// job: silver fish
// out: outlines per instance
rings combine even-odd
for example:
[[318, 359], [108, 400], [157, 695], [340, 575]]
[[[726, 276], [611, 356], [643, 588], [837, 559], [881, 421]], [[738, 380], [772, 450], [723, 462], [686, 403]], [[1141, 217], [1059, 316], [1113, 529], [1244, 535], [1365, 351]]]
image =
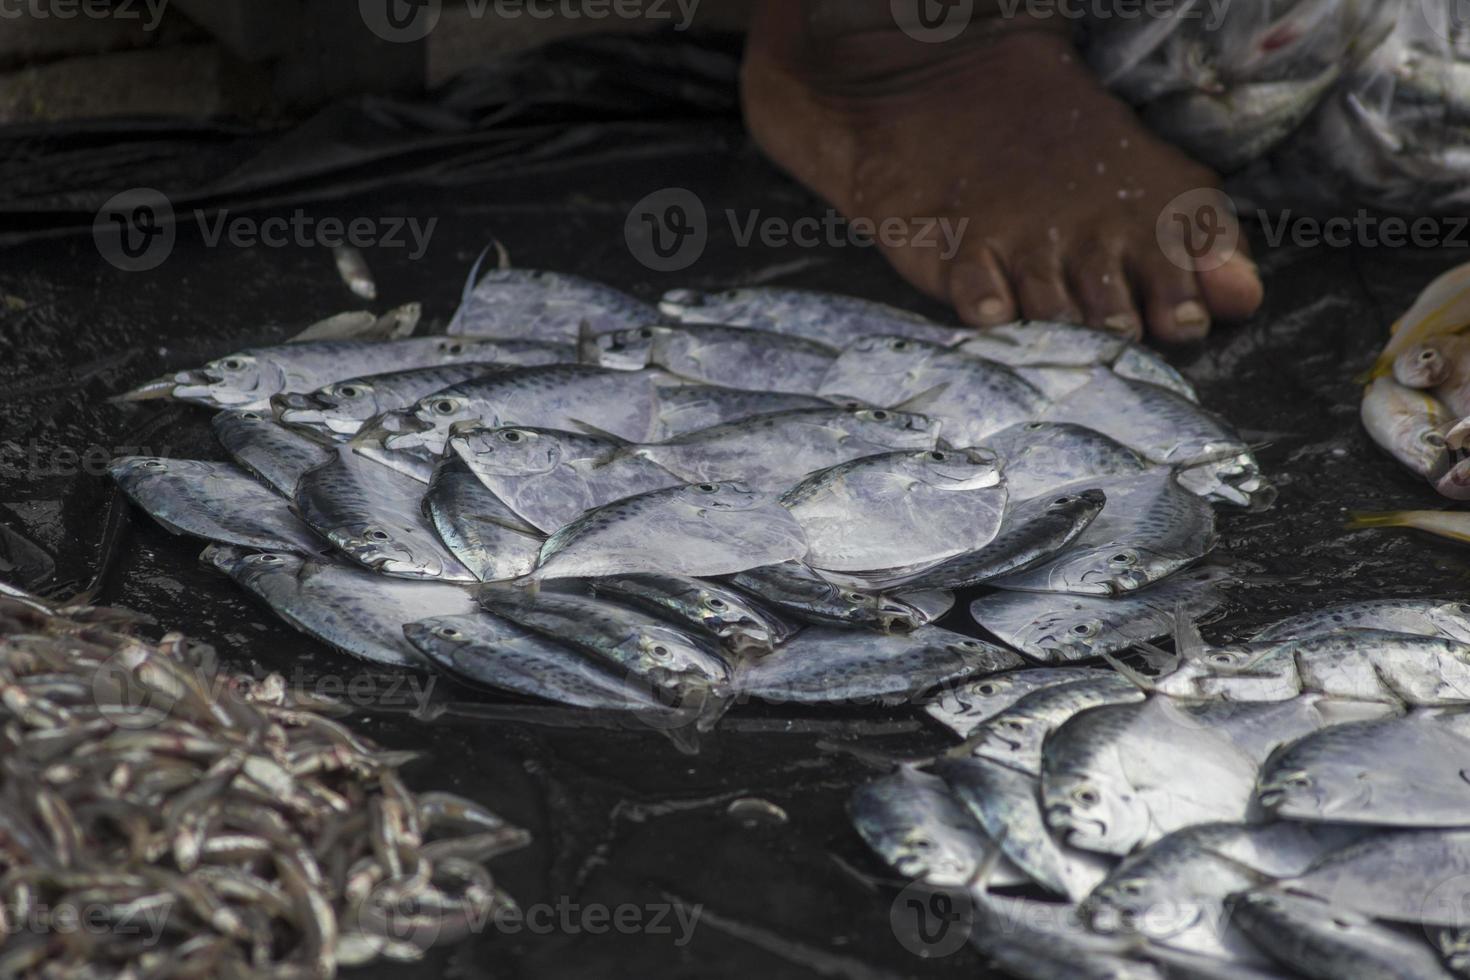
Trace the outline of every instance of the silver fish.
[[1051, 561], [1030, 570], [995, 580], [994, 584], [1003, 589], [1097, 595], [1114, 595], [1137, 591], [1180, 571], [1207, 555], [1217, 541], [1215, 512], [1204, 500], [1184, 490], [1169, 470], [1154, 470], [1141, 475], [1107, 482], [1100, 487], [1107, 500], [1102, 512], [1070, 548]]
[[847, 346], [824, 378], [817, 393], [826, 397], [851, 397], [888, 408], [901, 407], [919, 411], [942, 422], [944, 439], [954, 447], [984, 446], [988, 436], [1016, 424], [1038, 418], [1047, 406], [1043, 394], [1008, 367], [949, 349], [900, 337], [873, 336], [860, 338]]
[[636, 447], [635, 453], [690, 481], [739, 480], [757, 488], [782, 493], [814, 471], [862, 457], [900, 450], [935, 450], [941, 423], [923, 416], [883, 409], [834, 408], [795, 410], [756, 416], [679, 436], [662, 443]]
[[478, 263], [467, 283], [461, 303], [445, 331], [451, 335], [575, 342], [585, 326], [596, 333], [660, 322], [659, 311], [614, 288], [572, 274], [513, 268], [490, 270], [476, 282]]
[[249, 349], [212, 361], [200, 369], [180, 372], [154, 381], [121, 397], [124, 401], [163, 396], [219, 409], [267, 410], [274, 394], [311, 392], [333, 382], [391, 371], [466, 363], [496, 363], [504, 354], [496, 343], [444, 337], [425, 337], [386, 341], [315, 341]]
[[1258, 946], [1238, 931], [1230, 917], [1228, 902], [1230, 894], [1262, 886], [1278, 878], [1301, 873], [1322, 856], [1353, 841], [1359, 835], [1334, 828], [1317, 828], [1277, 823], [1264, 825], [1204, 824], [1183, 829], [1124, 859], [1093, 892], [1084, 905], [1084, 917], [1092, 928], [1102, 933], [1142, 936], [1156, 944], [1230, 961], [1264, 966], [1267, 962]]
[[960, 351], [1011, 367], [1086, 367], [1112, 364], [1130, 346], [1127, 340], [1110, 333], [1070, 324], [1047, 321], [1022, 321], [985, 328], [978, 331], [958, 346]]
[[1449, 980], [1453, 976], [1426, 942], [1319, 899], [1271, 889], [1234, 895], [1229, 912], [1232, 924], [1257, 943], [1264, 953], [1303, 976], [1323, 980], [1336, 980], [1349, 976], [1366, 980]]
[[368, 661], [393, 666], [425, 666], [424, 658], [403, 636], [402, 625], [430, 616], [473, 613], [477, 608], [472, 592], [462, 586], [441, 582], [411, 581], [383, 577], [354, 566], [310, 560], [280, 553], [245, 554], [238, 549], [210, 547], [203, 557], [265, 602], [291, 625], [330, 645]]
[[623, 498], [674, 486], [684, 481], [648, 460], [621, 452], [627, 444], [585, 434], [526, 427], [493, 429], [462, 422], [451, 429], [448, 449], [462, 460], [485, 487], [530, 524], [550, 535], [579, 518], [584, 512]]
[[923, 612], [900, 598], [840, 586], [801, 562], [791, 561], [746, 571], [728, 578], [730, 584], [802, 622], [851, 628], [864, 627], [886, 631], [894, 629], [915, 629], [930, 621]]
[[1403, 830], [1376, 834], [1329, 854], [1305, 872], [1281, 882], [1280, 888], [1291, 893], [1318, 896], [1333, 904], [1377, 919], [1429, 926], [1464, 928], [1465, 902], [1470, 896], [1470, 830]]
[[1154, 697], [1140, 703], [1104, 705], [1071, 717], [1045, 740], [1042, 763], [1042, 795], [1049, 824], [1073, 846], [1106, 854], [1125, 855], [1170, 833], [1201, 822], [1243, 822], [1249, 810], [1258, 762], [1228, 737], [1166, 699]]
[[1263, 477], [1250, 449], [1226, 423], [1187, 399], [1158, 385], [1131, 381], [1105, 369], [1092, 369], [1092, 381], [1049, 407], [1041, 417], [1043, 421], [1070, 423], [1091, 428], [1138, 452], [1149, 462], [1190, 469], [1191, 486], [1201, 495], [1242, 506], [1253, 506], [1272, 495], [1270, 485]]
[[459, 459], [443, 461], [436, 470], [424, 496], [423, 509], [439, 538], [454, 556], [480, 580], [489, 582], [516, 579], [533, 571], [545, 538], [483, 486]]
[[692, 432], [755, 416], [791, 410], [828, 407], [831, 403], [827, 400], [814, 395], [728, 388], [709, 385], [683, 385], [679, 386], [661, 386], [656, 390], [660, 426], [656, 439], [662, 441]]
[[994, 538], [984, 546], [918, 570], [876, 580], [874, 584], [885, 587], [961, 589], [1025, 571], [1050, 560], [1070, 546], [1090, 525], [1102, 511], [1106, 502], [1105, 494], [1098, 490], [1084, 490], [1079, 493], [1023, 501], [1006, 513]]
[[262, 413], [250, 411], [227, 411], [216, 414], [212, 420], [212, 426], [217, 439], [234, 461], [289, 498], [301, 476], [307, 471], [326, 462], [331, 456], [330, 450], [318, 442], [287, 429]]
[[1079, 902], [1106, 876], [1109, 864], [1097, 856], [1069, 849], [1054, 839], [1042, 814], [1037, 780], [1032, 776], [982, 758], [940, 759], [933, 768], [1012, 863], [1045, 889]]
[[1086, 482], [1139, 475], [1152, 467], [1139, 454], [1111, 438], [1079, 425], [1042, 422], [1026, 422], [1003, 430], [988, 438], [985, 444], [1004, 460], [1007, 483], [1014, 500], [1026, 500]]
[[404, 636], [435, 665], [474, 683], [572, 706], [603, 710], [657, 710], [659, 703], [576, 651], [484, 611], [465, 615], [439, 616], [404, 625]]
[[1361, 406], [1362, 423], [1373, 441], [1412, 471], [1433, 481], [1438, 479], [1453, 461], [1446, 445], [1444, 432], [1455, 420], [1435, 398], [1424, 392], [1404, 387], [1389, 377], [1379, 377], [1366, 389]]
[[934, 626], [924, 626], [907, 633], [885, 634], [809, 626], [771, 654], [749, 665], [737, 679], [741, 693], [775, 703], [905, 703], [937, 686], [955, 683], [981, 673], [1016, 668], [1023, 663], [1017, 655], [994, 645]]
[[1081, 923], [1076, 904], [1047, 902], [992, 893], [979, 883], [968, 888], [974, 925], [970, 932], [970, 943], [1006, 974], [1038, 980], [1161, 980], [1166, 975], [1151, 963], [1134, 958], [1147, 952], [1138, 940], [1099, 935]]
[[617, 437], [636, 442], [646, 440], [656, 429], [655, 375], [648, 372], [623, 372], [581, 365], [547, 365], [465, 382], [424, 397], [410, 408], [383, 416], [392, 423], [377, 422], [372, 425], [385, 430], [384, 446], [396, 450], [420, 447], [433, 454], [443, 453], [453, 423], [477, 421], [486, 427], [527, 426], [561, 430], [584, 429], [594, 418], [597, 427]]
[[425, 484], [356, 454], [350, 446], [339, 446], [334, 459], [302, 476], [294, 496], [295, 509], [305, 522], [328, 539], [354, 561], [381, 574], [407, 578], [473, 582], [476, 577], [444, 546], [427, 522], [422, 509]]
[[1306, 736], [1276, 751], [1261, 770], [1256, 798], [1264, 811], [1281, 819], [1405, 827], [1470, 827], [1470, 785], [1464, 777], [1470, 752], [1470, 740], [1430, 714], [1416, 714], [1408, 717], [1337, 725]]
[[471, 379], [505, 373], [511, 369], [500, 365], [463, 364], [398, 371], [335, 382], [309, 393], [280, 394], [272, 397], [271, 406], [283, 424], [322, 434], [331, 440], [354, 435], [372, 418], [385, 412], [406, 408], [425, 396]]
[[377, 296], [377, 289], [370, 270], [361, 251], [352, 245], [340, 244], [331, 249], [339, 276], [352, 293], [367, 300], [374, 300]]
[[482, 588], [479, 599], [486, 609], [538, 634], [591, 653], [615, 675], [670, 707], [705, 706], [707, 697], [726, 698], [733, 669], [714, 644], [637, 611], [599, 599], [578, 595], [543, 591], [533, 597], [520, 589]]
[[659, 305], [660, 312], [684, 322], [725, 324], [802, 337], [838, 348], [845, 346], [853, 337], [874, 334], [908, 337], [943, 345], [955, 343], [969, 335], [968, 329], [940, 324], [906, 310], [851, 296], [790, 288], [768, 287], [725, 290], [712, 293], [683, 288], [665, 293]]
[[692, 324], [681, 326], [647, 326], [593, 336], [583, 340], [581, 362], [630, 371], [655, 366], [681, 378], [713, 385], [780, 392], [805, 393], [815, 391], [840, 352], [836, 348], [799, 337], [776, 335], [746, 328], [711, 324]]
[[1470, 603], [1446, 600], [1389, 598], [1340, 604], [1296, 615], [1265, 628], [1253, 636], [1253, 642], [1279, 641], [1356, 629], [1446, 637], [1470, 644]]
[[288, 501], [231, 464], [149, 457], [122, 457], [109, 466], [109, 473], [129, 498], [173, 534], [185, 534], [227, 544], [312, 555], [321, 553], [327, 545], [291, 511]]
[[1220, 587], [1231, 576], [1219, 568], [1202, 567], [1177, 574], [1150, 588], [1117, 598], [1000, 592], [977, 599], [969, 609], [976, 622], [1003, 641], [1037, 660], [1048, 662], [1079, 660], [1113, 653], [1175, 633], [1180, 613], [1193, 621], [1204, 617], [1224, 603]]
[[1148, 383], [1168, 390], [1195, 403], [1200, 401], [1195, 387], [1171, 365], [1156, 353], [1140, 345], [1130, 345], [1112, 364], [1113, 372], [1126, 379]]
[[772, 495], [759, 493], [739, 483], [698, 483], [640, 494], [594, 509], [555, 533], [543, 546], [534, 577], [539, 580], [654, 572], [698, 576], [727, 575], [805, 556], [807, 546], [800, 526]]
[[[994, 846], [979, 824], [951, 793], [943, 780], [906, 764], [890, 775], [864, 784], [854, 791], [848, 807], [855, 828], [872, 850], [899, 874], [935, 887], [964, 887], [976, 878]], [[1006, 861], [1001, 861], [990, 879], [990, 884], [1001, 886], [1026, 883], [1028, 877]]]
[[1110, 683], [1115, 674], [1107, 668], [1065, 667], [1025, 669], [982, 677], [942, 691], [925, 706], [925, 712], [961, 737], [966, 739], [982, 723], [998, 715], [1034, 691], [1075, 681], [1102, 679]]
[[[994, 539], [1006, 507], [1007, 494], [997, 457], [987, 450], [930, 450], [869, 456], [815, 472], [782, 496], [782, 503], [801, 526], [810, 548], [805, 560], [818, 570], [856, 572], [932, 563], [983, 547]], [[864, 531], [857, 536], [851, 532], [860, 525]]]
[[988, 759], [1033, 776], [1041, 775], [1044, 744], [1048, 737], [1076, 714], [1097, 706], [1141, 702], [1145, 695], [1120, 675], [1105, 675], [1043, 687], [1025, 695], [1008, 708], [976, 726], [962, 744], [948, 752], [950, 758], [979, 758]]
[[597, 579], [592, 584], [594, 593], [645, 608], [678, 624], [698, 629], [717, 637], [723, 645], [738, 655], [764, 656], [791, 636], [793, 628], [737, 590], [712, 581], [664, 574], [645, 574]]

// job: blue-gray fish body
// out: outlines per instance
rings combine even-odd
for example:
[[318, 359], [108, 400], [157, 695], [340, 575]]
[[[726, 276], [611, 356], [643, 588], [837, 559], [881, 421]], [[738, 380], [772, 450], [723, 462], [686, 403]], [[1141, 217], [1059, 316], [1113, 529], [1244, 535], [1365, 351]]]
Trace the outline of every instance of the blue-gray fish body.
[[1079, 425], [1047, 422], [1026, 422], [1003, 430], [986, 439], [986, 447], [997, 453], [1004, 462], [1006, 478], [1014, 500], [1023, 501], [1090, 481], [1107, 480], [1139, 475], [1156, 464], [1147, 463], [1139, 454], [1111, 438]]
[[544, 537], [482, 485], [459, 459], [441, 461], [431, 480], [424, 497], [424, 512], [439, 538], [454, 556], [481, 581], [490, 582], [514, 579], [529, 574], [534, 568]]
[[712, 293], [683, 288], [666, 293], [659, 304], [660, 312], [684, 322], [727, 324], [806, 338], [840, 349], [857, 337], [873, 334], [900, 336], [946, 345], [955, 343], [969, 335], [969, 329], [940, 324], [909, 311], [852, 296], [791, 288], [765, 287], [726, 290]]
[[424, 667], [425, 659], [403, 636], [402, 625], [430, 616], [472, 613], [476, 608], [473, 592], [462, 586], [443, 582], [402, 580], [378, 575], [357, 566], [310, 560], [277, 553], [245, 554], [238, 549], [213, 547], [205, 552], [205, 559], [232, 577], [236, 582], [260, 598], [288, 623], [328, 644], [360, 658], [384, 665]]
[[713, 324], [690, 324], [675, 326], [648, 326], [589, 337], [583, 344], [583, 361], [607, 367], [635, 370], [647, 367], [659, 367], [678, 377], [699, 382], [749, 390], [764, 389], [777, 392], [807, 393], [815, 390], [839, 353], [836, 348], [799, 337], [778, 335], [747, 328]]
[[476, 577], [441, 543], [422, 512], [426, 485], [393, 469], [358, 455], [350, 446], [337, 446], [335, 458], [302, 476], [294, 497], [295, 509], [302, 519], [359, 564], [385, 575], [407, 578], [473, 582]]
[[766, 655], [791, 635], [794, 629], [774, 614], [735, 589], [708, 580], [663, 574], [641, 574], [597, 579], [592, 582], [594, 593], [644, 608], [678, 625], [709, 633], [735, 654]]
[[320, 554], [327, 545], [291, 511], [288, 501], [232, 464], [149, 457], [124, 457], [113, 462], [108, 471], [129, 498], [172, 533], [190, 535], [225, 544], [306, 554]]
[[570, 274], [537, 270], [509, 268], [488, 271], [468, 290], [445, 332], [451, 335], [497, 338], [516, 338], [575, 343], [584, 326], [597, 333], [655, 323], [663, 319], [657, 310], [610, 286]]
[[660, 427], [655, 440], [663, 441], [688, 433], [755, 416], [797, 409], [824, 408], [831, 403], [815, 395], [729, 388], [710, 385], [659, 386], [657, 394]]
[[298, 481], [305, 472], [326, 462], [332, 452], [320, 443], [288, 429], [261, 413], [250, 411], [225, 411], [217, 414], [211, 421], [216, 438], [235, 461], [288, 498], [293, 494]]
[[828, 579], [800, 561], [790, 561], [749, 570], [728, 578], [730, 584], [802, 622], [851, 628], [869, 628], [883, 631], [914, 629], [930, 621], [923, 611], [897, 597], [844, 587]]

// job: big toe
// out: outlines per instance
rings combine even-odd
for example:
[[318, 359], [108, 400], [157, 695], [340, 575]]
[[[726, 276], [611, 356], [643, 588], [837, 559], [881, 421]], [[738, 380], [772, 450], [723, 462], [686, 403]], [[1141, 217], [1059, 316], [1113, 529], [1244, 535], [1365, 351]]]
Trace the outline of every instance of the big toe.
[[1218, 268], [1200, 272], [1198, 276], [1201, 293], [1207, 306], [1215, 317], [1222, 320], [1238, 320], [1246, 318], [1258, 310], [1264, 300], [1264, 288], [1257, 268], [1251, 260], [1238, 253]]

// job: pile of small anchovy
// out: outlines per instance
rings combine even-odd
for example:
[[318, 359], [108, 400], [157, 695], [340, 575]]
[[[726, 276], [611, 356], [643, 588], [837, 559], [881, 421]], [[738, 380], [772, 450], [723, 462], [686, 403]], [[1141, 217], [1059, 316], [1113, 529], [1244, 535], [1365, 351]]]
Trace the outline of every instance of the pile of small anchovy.
[[1314, 611], [1276, 623], [1244, 642], [1211, 645], [1186, 628], [1172, 657], [1157, 656], [1157, 671], [1081, 666], [1017, 671], [976, 680], [929, 711], [964, 741], [936, 759], [909, 763], [857, 790], [850, 804], [855, 828], [885, 863], [923, 889], [948, 894], [948, 911], [972, 944], [1012, 975], [1039, 980], [1187, 977], [1445, 980], [1470, 973], [1470, 603], [1382, 598]]
[[[472, 279], [445, 336], [327, 339], [341, 317], [309, 329], [310, 340], [253, 348], [145, 384], [122, 400], [171, 399], [215, 408], [214, 429], [231, 462], [136, 457], [117, 460], [111, 473], [130, 498], [168, 529], [213, 541], [204, 557], [297, 628], [357, 657], [384, 665], [440, 670], [483, 686], [582, 708], [627, 712], [677, 737], [705, 730], [742, 698], [782, 704], [911, 703], [936, 688], [1006, 668], [1098, 656], [1171, 633], [1178, 607], [1197, 617], [1215, 606], [1221, 571], [1194, 567], [1217, 543], [1215, 504], [1262, 508], [1274, 497], [1245, 440], [1199, 404], [1192, 386], [1158, 355], [1127, 339], [1066, 324], [1030, 321], [975, 332], [862, 299], [794, 289], [672, 290], [656, 308], [605, 285], [562, 273], [502, 268]], [[933, 625], [955, 605], [955, 590], [982, 585], [995, 589], [970, 611], [1012, 649]]]
[[155, 643], [136, 635], [143, 618], [118, 610], [52, 604], [0, 590], [0, 977], [332, 977], [339, 967], [386, 958], [414, 961], [432, 944], [482, 926], [512, 900], [497, 888], [482, 862], [528, 843], [528, 834], [474, 803], [445, 793], [412, 794], [396, 772], [410, 755], [380, 749], [329, 716], [332, 704], [291, 692], [278, 674], [260, 680], [217, 673], [214, 649], [171, 632]]
[[1094, 18], [1089, 25], [1086, 56], [1106, 84], [1137, 107], [1151, 127], [1220, 172], [1236, 172], [1274, 152], [1272, 173], [1309, 191], [1327, 189], [1362, 204], [1402, 213], [1456, 213], [1465, 207], [1470, 166], [1470, 33], [1453, 0], [1232, 0], [1227, 4], [1189, 1], [1186, 12], [1169, 3], [1144, 16]]

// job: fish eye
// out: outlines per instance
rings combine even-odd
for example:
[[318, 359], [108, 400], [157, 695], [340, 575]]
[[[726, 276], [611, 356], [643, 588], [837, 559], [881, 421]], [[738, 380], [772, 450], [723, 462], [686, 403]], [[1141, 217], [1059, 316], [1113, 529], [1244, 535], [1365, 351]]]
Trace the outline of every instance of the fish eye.
[[1075, 625], [1071, 628], [1071, 632], [1075, 635], [1080, 637], [1091, 636], [1096, 632], [1096, 628], [1093, 624], [1085, 623], [1080, 623]]
[[998, 689], [994, 684], [986, 682], [976, 687], [976, 691], [982, 695], [989, 696], [996, 694]]
[[1012, 731], [1020, 732], [1025, 730], [1025, 725], [1020, 719], [1005, 719], [1001, 722], [1001, 726]]
[[637, 335], [643, 339], [650, 339], [654, 337], [654, 331], [650, 328], [645, 327], [638, 330]]
[[1420, 361], [1427, 362], [1433, 360], [1437, 355], [1435, 351], [1431, 350], [1425, 350], [1420, 353], [1419, 358]]
[[713, 493], [717, 492], [719, 488], [716, 484], [706, 483], [696, 485], [698, 490], [705, 493]]
[[434, 403], [433, 408], [437, 413], [444, 415], [454, 414], [455, 409], [455, 404], [453, 400], [449, 399], [440, 399]]
[[1441, 433], [1433, 431], [1427, 431], [1421, 436], [1421, 441], [1428, 446], [1435, 448], [1441, 448], [1447, 445], [1445, 437]]
[[514, 443], [518, 442], [522, 440], [522, 435], [518, 432], [513, 430], [502, 433], [502, 439], [507, 442]]
[[941, 462], [948, 459], [948, 454], [938, 450], [928, 453], [928, 458], [934, 461]]
[[451, 355], [458, 355], [464, 352], [464, 347], [462, 343], [457, 342], [446, 345], [444, 349]]
[[871, 417], [875, 420], [880, 421], [885, 421], [891, 416], [886, 410], [876, 410], [871, 413]]
[[1130, 552], [1120, 552], [1109, 559], [1111, 564], [1125, 567], [1134, 564], [1137, 560], [1137, 556]]
[[254, 557], [259, 562], [265, 564], [277, 564], [283, 561], [282, 556], [275, 554], [262, 554]]
[[1064, 496], [1053, 500], [1053, 506], [1064, 506], [1073, 502], [1076, 498], [1068, 496]]
[[918, 850], [926, 851], [931, 849], [935, 846], [933, 841], [925, 837], [920, 836], [912, 838], [910, 842], [912, 847]]
[[259, 414], [254, 412], [250, 412], [241, 412], [239, 417], [246, 420], [257, 421], [262, 421], [263, 417]]
[[234, 357], [224, 359], [223, 364], [224, 368], [231, 370], [240, 370], [244, 368], [245, 363], [242, 359]]
[[727, 608], [728, 604], [725, 600], [716, 597], [707, 598], [706, 604], [712, 609], [719, 610], [723, 610]]
[[1097, 805], [1100, 800], [1098, 793], [1094, 789], [1087, 787], [1080, 787], [1073, 792], [1073, 798], [1078, 802], [1085, 806], [1091, 807]]
[[863, 594], [858, 592], [849, 592], [846, 597], [850, 601], [856, 603], [861, 603], [865, 601], [867, 597]]
[[144, 466], [151, 469], [164, 469], [166, 465], [162, 460], [155, 459], [151, 459], [144, 462]]
[[1045, 428], [1048, 423], [1042, 422], [1031, 422], [1024, 425], [1024, 431], [1039, 431]]
[[670, 654], [669, 648], [661, 644], [653, 646], [651, 651], [654, 656], [660, 658], [667, 658]]
[[1213, 663], [1225, 665], [1229, 665], [1234, 662], [1234, 658], [1228, 654], [1215, 654], [1209, 658]]
[[343, 385], [338, 387], [337, 392], [342, 397], [350, 399], [358, 397], [361, 393], [360, 389], [353, 385]]
[[366, 531], [364, 536], [372, 540], [382, 542], [389, 540], [388, 533], [380, 529], [374, 528]]
[[910, 345], [909, 341], [900, 339], [892, 342], [891, 341], [890, 348], [895, 351], [905, 351]]
[[459, 639], [463, 634], [458, 629], [448, 626], [441, 626], [434, 630], [437, 635], [447, 639]]
[[1470, 615], [1470, 604], [1464, 603], [1456, 603], [1454, 606], [1455, 611], [1461, 614]]
[[1134, 897], [1141, 895], [1143, 891], [1143, 887], [1141, 883], [1135, 880], [1130, 879], [1118, 883], [1117, 887], [1119, 891], [1126, 895]]

